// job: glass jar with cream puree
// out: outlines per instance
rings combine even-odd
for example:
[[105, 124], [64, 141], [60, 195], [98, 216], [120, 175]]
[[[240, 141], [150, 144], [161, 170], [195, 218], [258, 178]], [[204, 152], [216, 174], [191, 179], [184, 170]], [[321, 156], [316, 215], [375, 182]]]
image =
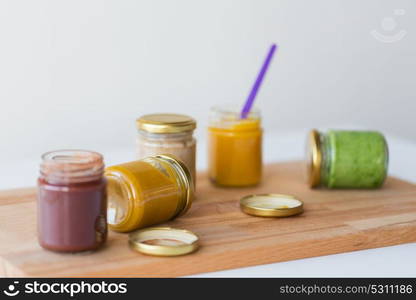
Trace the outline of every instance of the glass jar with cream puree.
[[194, 191], [192, 179], [190, 172], [184, 163], [178, 159], [170, 155], [159, 155], [139, 160], [108, 167], [105, 171], [105, 175], [108, 182], [108, 203], [107, 218], [110, 229], [120, 232], [128, 232], [133, 230], [168, 221], [183, 214], [188, 210], [192, 203], [194, 195]]
[[146, 157], [161, 154], [170, 154], [180, 159], [188, 168], [191, 173], [195, 184], [196, 166], [196, 139], [192, 136], [196, 126], [196, 121], [190, 117], [185, 115], [164, 113], [162, 114], [155, 114], [145, 115], [137, 119], [136, 123], [138, 131], [137, 142], [137, 158], [142, 159]]
[[208, 135], [208, 166], [210, 179], [215, 183], [222, 186], [231, 186], [238, 187], [256, 185], [261, 181], [262, 173], [262, 133], [260, 113], [256, 110], [252, 110], [246, 118], [240, 119], [240, 111], [227, 108], [216, 107], [211, 110], [209, 122]]
[[106, 209], [106, 181], [103, 176], [104, 170], [103, 158], [99, 153], [83, 150], [59, 150], [46, 153], [42, 157], [38, 182], [38, 237], [40, 245], [44, 248], [56, 251], [73, 252], [97, 249], [106, 242], [107, 234]]
[[311, 187], [322, 186], [329, 188], [364, 188], [368, 189], [381, 187], [383, 184], [387, 175], [388, 163], [388, 147], [385, 137], [380, 133], [376, 131], [372, 131], [330, 130], [326, 132], [320, 132], [316, 130], [312, 130], [309, 135], [308, 146], [308, 167], [309, 183]]

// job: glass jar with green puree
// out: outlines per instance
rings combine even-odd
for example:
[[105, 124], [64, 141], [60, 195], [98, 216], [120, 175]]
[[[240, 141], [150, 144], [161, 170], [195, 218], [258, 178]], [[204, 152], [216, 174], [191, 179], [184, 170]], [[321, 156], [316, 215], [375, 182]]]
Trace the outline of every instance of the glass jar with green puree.
[[385, 138], [381, 133], [374, 131], [362, 131], [330, 130], [325, 133], [316, 130], [312, 130], [309, 135], [308, 146], [308, 167], [309, 183], [311, 187], [323, 186], [329, 188], [335, 188], [368, 189], [382, 187], [387, 174], [388, 162], [388, 146]]

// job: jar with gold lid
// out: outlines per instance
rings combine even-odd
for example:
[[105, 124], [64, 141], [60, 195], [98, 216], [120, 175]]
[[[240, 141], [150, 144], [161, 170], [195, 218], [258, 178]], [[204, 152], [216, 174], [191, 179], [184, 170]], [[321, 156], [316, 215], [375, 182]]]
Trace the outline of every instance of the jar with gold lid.
[[192, 203], [194, 195], [194, 188], [192, 176], [185, 164], [178, 159], [170, 155], [157, 155], [140, 160], [112, 166], [106, 168], [105, 174], [108, 184], [107, 192], [108, 196], [108, 200], [107, 219], [110, 229], [120, 232], [128, 232], [133, 230], [168, 221], [182, 215], [188, 210]]
[[136, 125], [138, 130], [137, 143], [137, 158], [139, 159], [160, 154], [170, 154], [180, 159], [188, 168], [195, 182], [196, 168], [196, 139], [192, 136], [196, 126], [196, 121], [192, 118], [186, 115], [176, 114], [161, 113], [159, 114], [151, 114], [142, 116], [136, 120]]
[[388, 148], [386, 139], [380, 132], [374, 131], [342, 130], [330, 130], [326, 132], [320, 132], [316, 130], [312, 130], [309, 134], [308, 141], [308, 169], [309, 183], [311, 187], [323, 186], [329, 188], [364, 188], [368, 189], [381, 187], [383, 184], [387, 175], [388, 161]]

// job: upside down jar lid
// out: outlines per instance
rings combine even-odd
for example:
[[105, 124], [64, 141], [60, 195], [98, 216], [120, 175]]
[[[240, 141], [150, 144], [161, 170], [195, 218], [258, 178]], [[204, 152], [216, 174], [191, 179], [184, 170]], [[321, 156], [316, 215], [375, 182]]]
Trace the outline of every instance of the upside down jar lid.
[[191, 131], [196, 128], [196, 123], [195, 119], [185, 115], [177, 114], [161, 113], [159, 114], [151, 114], [145, 115], [141, 117], [136, 120], [136, 125], [139, 130], [141, 130], [152, 133], [178, 133], [182, 132]]
[[250, 215], [265, 217], [287, 217], [300, 214], [303, 212], [303, 202], [295, 197], [290, 195], [274, 194], [259, 194], [257, 195], [251, 195], [244, 197], [240, 200], [240, 207], [242, 211]]
[[178, 229], [167, 227], [152, 227], [134, 232], [129, 235], [129, 244], [132, 249], [147, 255], [160, 256], [177, 256], [191, 253], [197, 250], [199, 246], [199, 238], [197, 235], [190, 231], [182, 229]]

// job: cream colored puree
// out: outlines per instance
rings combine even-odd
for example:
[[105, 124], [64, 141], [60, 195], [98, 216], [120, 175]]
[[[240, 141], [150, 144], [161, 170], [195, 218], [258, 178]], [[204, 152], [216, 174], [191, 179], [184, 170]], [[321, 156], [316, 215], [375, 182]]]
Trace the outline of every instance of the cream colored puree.
[[196, 167], [195, 163], [196, 157], [196, 141], [191, 135], [191, 139], [184, 140], [183, 137], [177, 138], [161, 138], [156, 141], [150, 141], [147, 139], [140, 137], [137, 138], [137, 157], [142, 158], [152, 156], [158, 154], [170, 154], [176, 157], [185, 163], [192, 175], [195, 181], [196, 171]]

